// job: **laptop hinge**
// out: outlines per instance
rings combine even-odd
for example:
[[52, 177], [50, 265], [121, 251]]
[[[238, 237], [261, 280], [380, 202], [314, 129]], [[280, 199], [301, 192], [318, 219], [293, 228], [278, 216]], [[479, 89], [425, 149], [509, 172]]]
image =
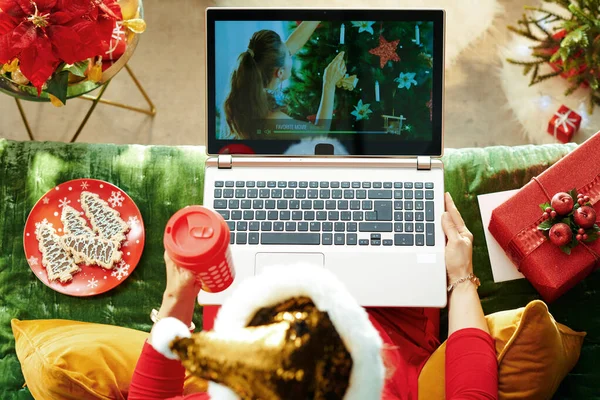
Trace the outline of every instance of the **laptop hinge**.
[[219, 169], [232, 169], [232, 165], [233, 159], [232, 155], [219, 155], [217, 160], [217, 164]]
[[431, 170], [431, 158], [428, 156], [418, 156], [417, 159], [417, 169], [420, 170]]

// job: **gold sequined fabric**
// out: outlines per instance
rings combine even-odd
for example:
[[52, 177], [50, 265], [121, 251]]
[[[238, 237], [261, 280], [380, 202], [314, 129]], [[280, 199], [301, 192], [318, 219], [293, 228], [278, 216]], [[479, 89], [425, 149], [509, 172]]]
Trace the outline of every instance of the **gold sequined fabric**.
[[327, 313], [319, 311], [308, 297], [291, 298], [272, 307], [259, 309], [246, 328], [234, 332], [218, 333], [210, 331], [197, 333], [188, 339], [176, 339], [170, 347], [178, 355], [186, 369], [196, 376], [228, 386], [243, 400], [325, 400], [342, 399], [347, 390], [352, 367], [351, 357]]

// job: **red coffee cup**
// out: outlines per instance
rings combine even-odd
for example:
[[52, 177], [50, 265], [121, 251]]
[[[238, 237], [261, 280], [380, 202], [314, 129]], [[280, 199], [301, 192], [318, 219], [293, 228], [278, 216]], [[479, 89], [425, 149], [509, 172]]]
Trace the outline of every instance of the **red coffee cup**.
[[164, 246], [168, 255], [177, 265], [193, 271], [202, 282], [204, 292], [220, 292], [228, 288], [233, 282], [235, 274], [229, 247], [230, 239], [230, 230], [222, 216], [214, 211], [201, 206], [189, 206], [180, 210], [171, 217], [166, 226], [164, 237]]

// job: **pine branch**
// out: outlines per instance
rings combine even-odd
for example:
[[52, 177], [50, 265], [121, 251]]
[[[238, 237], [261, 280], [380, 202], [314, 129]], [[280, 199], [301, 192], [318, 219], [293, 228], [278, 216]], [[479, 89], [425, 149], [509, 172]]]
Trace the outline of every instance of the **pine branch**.
[[529, 66], [531, 67], [537, 65], [545, 64], [546, 62], [546, 60], [533, 61], [522, 61], [508, 58], [507, 61], [508, 62], [512, 64], [525, 66]]
[[540, 7], [526, 6], [525, 5], [525, 9], [531, 11], [536, 11], [547, 14], [548, 15], [541, 20], [542, 21], [551, 16], [555, 18], [551, 21], [547, 21], [550, 22], [554, 22], [558, 20], [564, 21], [566, 19], [560, 15], [550, 11], [544, 9]]
[[576, 91], [580, 86], [581, 85], [577, 83], [573, 83], [564, 93], [565, 98], [566, 97], [570, 95]]
[[535, 36], [529, 29], [527, 30], [523, 30], [513, 26], [508, 26], [507, 29], [517, 34], [535, 41], [541, 41], [541, 39]]
[[563, 73], [561, 72], [563, 71], [555, 71], [550, 73], [542, 75], [538, 75], [536, 78], [536, 80], [533, 84], [539, 83], [551, 78], [558, 76]]

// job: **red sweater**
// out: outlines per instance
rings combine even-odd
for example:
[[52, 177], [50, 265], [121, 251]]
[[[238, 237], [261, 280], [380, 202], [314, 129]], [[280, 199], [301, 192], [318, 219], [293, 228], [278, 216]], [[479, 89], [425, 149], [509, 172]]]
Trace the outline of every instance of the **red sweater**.
[[[437, 337], [437, 326], [428, 314], [431, 310], [417, 309], [372, 308], [368, 310], [371, 321], [380, 334], [384, 342], [384, 355], [387, 365], [394, 369], [385, 384], [382, 400], [417, 400], [418, 375], [426, 361], [439, 345]], [[498, 388], [497, 365], [494, 342], [490, 335], [478, 329], [463, 329], [451, 335], [447, 342], [446, 353], [446, 400], [494, 400], [498, 398]], [[166, 359], [146, 342], [134, 373], [128, 399], [133, 400], [210, 400], [209, 394], [201, 393], [182, 397], [185, 371], [179, 362]]]

